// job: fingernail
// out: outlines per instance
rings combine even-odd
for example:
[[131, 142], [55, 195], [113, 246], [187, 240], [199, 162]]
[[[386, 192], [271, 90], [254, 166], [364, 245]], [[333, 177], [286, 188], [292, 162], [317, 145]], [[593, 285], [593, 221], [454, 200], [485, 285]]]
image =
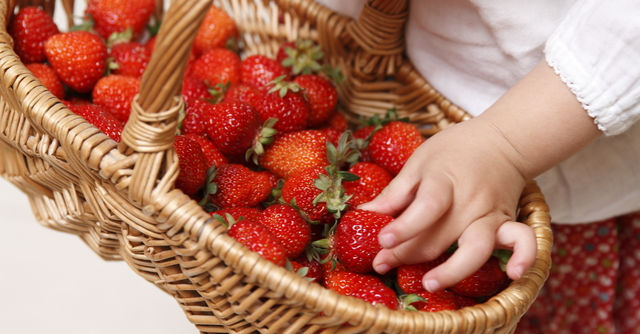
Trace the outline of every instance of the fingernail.
[[522, 266], [518, 266], [514, 269], [514, 273], [516, 276], [515, 280], [521, 278], [524, 272], [524, 267]]
[[379, 236], [379, 241], [380, 245], [384, 248], [390, 248], [394, 246], [395, 242], [395, 238], [393, 234], [389, 233], [384, 233]]
[[380, 264], [375, 267], [375, 271], [379, 273], [380, 274], [385, 274], [392, 268], [388, 265], [383, 263], [381, 264]]
[[439, 290], [440, 289], [440, 285], [439, 282], [433, 279], [430, 279], [423, 283], [428, 292], [435, 292]]

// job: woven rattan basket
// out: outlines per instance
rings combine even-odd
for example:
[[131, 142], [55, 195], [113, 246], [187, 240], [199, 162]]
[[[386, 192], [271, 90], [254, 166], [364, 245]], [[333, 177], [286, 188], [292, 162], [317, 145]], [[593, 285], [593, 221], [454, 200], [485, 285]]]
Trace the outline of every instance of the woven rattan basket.
[[[263, 259], [228, 236], [225, 227], [215, 221], [187, 196], [172, 187], [178, 171], [177, 157], [172, 147], [178, 109], [183, 105], [179, 95], [182, 76], [195, 32], [211, 2], [202, 0], [174, 0], [166, 13], [158, 5], [157, 17], [164, 17], [153, 57], [142, 80], [141, 88], [120, 146], [81, 118], [73, 114], [37, 81], [14, 53], [6, 27], [18, 1], [0, 0], [0, 161], [0, 174], [28, 195], [35, 217], [43, 226], [78, 235], [105, 260], [124, 260], [139, 275], [175, 298], [189, 320], [204, 333], [510, 333], [535, 298], [546, 278], [550, 267], [551, 230], [549, 213], [543, 196], [535, 183], [528, 184], [522, 193], [518, 219], [535, 229], [538, 243], [538, 257], [532, 268], [505, 290], [485, 303], [457, 311], [427, 312], [393, 311], [329, 291]], [[301, 37], [314, 39], [322, 46], [330, 63], [341, 67], [349, 80], [339, 88], [342, 106], [351, 118], [381, 114], [395, 106], [401, 116], [408, 116], [427, 136], [470, 117], [434, 90], [417, 72], [404, 55], [403, 26], [408, 14], [408, 0], [370, 0], [358, 21], [339, 15], [309, 0], [283, 0], [275, 1], [225, 0], [218, 3], [231, 13], [243, 34], [243, 54], [262, 53], [272, 56], [280, 43]], [[55, 1], [44, 1], [38, 4], [51, 11]], [[63, 1], [65, 13], [72, 13], [73, 3]]]

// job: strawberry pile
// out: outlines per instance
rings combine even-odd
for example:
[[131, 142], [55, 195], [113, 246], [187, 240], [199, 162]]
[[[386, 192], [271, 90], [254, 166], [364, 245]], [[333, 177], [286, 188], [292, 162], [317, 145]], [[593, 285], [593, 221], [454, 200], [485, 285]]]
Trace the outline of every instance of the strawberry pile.
[[[414, 150], [425, 140], [416, 127], [397, 117], [392, 109], [387, 115], [364, 120], [358, 125], [350, 124], [339, 110], [337, 86], [341, 79], [337, 71], [323, 64], [321, 49], [308, 40], [282, 43], [275, 57], [257, 54], [242, 57], [237, 51], [239, 32], [232, 17], [212, 4], [197, 34], [183, 79], [182, 94], [185, 105], [174, 147], [179, 159], [180, 172], [175, 186], [198, 202], [213, 218], [228, 226], [228, 234], [264, 258], [339, 293], [391, 308], [428, 311], [453, 310], [481, 302], [503, 289], [509, 283], [497, 257], [493, 257], [475, 274], [449, 289], [434, 293], [427, 292], [422, 284], [422, 275], [452, 255], [450, 250], [432, 262], [402, 266], [385, 275], [375, 274], [372, 265], [373, 259], [381, 249], [376, 236], [394, 217], [358, 209], [359, 205], [373, 200], [398, 173]], [[155, 38], [145, 32], [156, 1], [90, 0], [86, 12], [87, 24], [69, 32], [60, 32], [49, 16], [37, 7], [24, 7], [13, 18], [8, 28], [15, 40], [16, 53], [38, 79], [73, 111], [117, 141], [129, 116], [131, 104], [153, 50]]]

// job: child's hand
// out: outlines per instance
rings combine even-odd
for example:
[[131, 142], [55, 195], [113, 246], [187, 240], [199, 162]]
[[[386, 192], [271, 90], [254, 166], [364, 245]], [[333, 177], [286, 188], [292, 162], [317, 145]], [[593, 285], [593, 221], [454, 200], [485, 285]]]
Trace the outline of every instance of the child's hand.
[[408, 161], [405, 166], [378, 198], [360, 208], [396, 216], [395, 220], [381, 231], [379, 241], [384, 248], [373, 261], [376, 271], [383, 273], [403, 263], [420, 263], [436, 258], [457, 240], [459, 248], [449, 260], [426, 275], [425, 283], [427, 288], [432, 291], [452, 285], [470, 275], [484, 264], [495, 247], [516, 250], [507, 266], [507, 274], [515, 280], [535, 261], [536, 250], [535, 234], [527, 225], [514, 222], [519, 196], [525, 184], [525, 179], [511, 160], [512, 148], [494, 128], [477, 118], [445, 130], [430, 138], [421, 145]]
[[430, 138], [419, 147], [400, 172], [379, 197], [359, 208], [397, 216], [395, 220], [381, 231], [379, 240], [384, 249], [377, 256], [374, 262], [375, 271], [383, 273], [398, 265], [424, 262], [436, 258], [457, 240], [459, 248], [449, 260], [427, 273], [423, 279], [426, 288], [431, 291], [451, 286], [473, 273], [487, 260], [494, 248], [514, 249], [514, 253], [507, 265], [507, 275], [516, 280], [535, 261], [536, 247], [534, 233], [528, 226], [514, 222], [519, 196], [526, 182], [563, 161], [597, 138], [601, 133], [573, 94], [545, 61], [541, 61], [532, 71], [480, 116], [447, 129]]

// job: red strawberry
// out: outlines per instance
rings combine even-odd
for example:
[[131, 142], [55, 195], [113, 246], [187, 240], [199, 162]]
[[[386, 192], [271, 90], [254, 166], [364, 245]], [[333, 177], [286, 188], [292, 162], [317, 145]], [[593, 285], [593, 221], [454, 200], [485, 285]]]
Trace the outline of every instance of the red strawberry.
[[385, 286], [383, 282], [377, 277], [373, 275], [357, 273], [348, 271], [339, 271], [334, 273], [325, 279], [325, 287], [338, 293], [343, 295], [351, 291], [367, 286]]
[[276, 118], [278, 121], [273, 128], [281, 134], [290, 132], [303, 130], [307, 128], [310, 111], [309, 105], [306, 99], [300, 94], [296, 92], [299, 88], [289, 85], [289, 83], [279, 82], [275, 91], [271, 91], [265, 95], [255, 108], [263, 119]]
[[425, 291], [425, 289], [422, 283], [422, 279], [425, 274], [432, 269], [445, 262], [449, 258], [451, 253], [446, 252], [434, 260], [423, 263], [402, 265], [397, 268], [396, 275], [399, 288], [405, 293], [410, 294]]
[[79, 105], [68, 105], [69, 109], [76, 114], [82, 117], [95, 126], [112, 139], [117, 142], [120, 142], [123, 128], [122, 124], [111, 114], [103, 109], [103, 108], [96, 105], [89, 104]]
[[118, 43], [113, 46], [110, 51], [111, 63], [109, 66], [112, 74], [117, 74], [141, 78], [151, 57], [151, 53], [149, 51], [143, 44], [135, 42], [129, 42], [125, 43]]
[[46, 58], [44, 50], [44, 43], [50, 37], [59, 33], [59, 30], [52, 17], [43, 10], [37, 7], [25, 7], [20, 9], [10, 22], [7, 28], [9, 33], [14, 41], [14, 50], [20, 58], [22, 62], [26, 64], [34, 62], [44, 62]]
[[157, 35], [155, 35], [147, 40], [144, 44], [144, 45], [147, 50], [148, 54], [153, 54], [153, 51], [155, 47], [155, 44], [157, 40]]
[[346, 131], [349, 127], [348, 121], [346, 117], [341, 113], [334, 113], [332, 117], [329, 119], [329, 123], [328, 125], [329, 127], [337, 130], [342, 132]]
[[226, 221], [228, 213], [235, 221], [246, 220], [258, 222], [260, 218], [261, 214], [260, 210], [256, 208], [238, 207], [223, 209], [211, 212], [210, 213], [212, 216], [217, 215], [221, 216], [228, 224], [232, 222]]
[[155, 9], [156, 0], [138, 0], [134, 1], [126, 0], [89, 0], [85, 12], [86, 15], [90, 15], [94, 23], [94, 28], [106, 41], [113, 33], [122, 32], [130, 28], [135, 36], [139, 36], [142, 33]]
[[190, 134], [185, 134], [184, 136], [192, 139], [198, 142], [202, 148], [206, 163], [208, 167], [214, 166], [218, 167], [229, 162], [227, 159], [218, 149], [213, 142], [201, 136]]
[[121, 123], [126, 123], [129, 117], [131, 110], [131, 104], [135, 96], [139, 93], [140, 79], [134, 77], [112, 74], [99, 79], [92, 92], [92, 98], [94, 103], [101, 106], [114, 115]]
[[367, 162], [358, 162], [347, 171], [361, 177], [355, 181], [347, 181], [343, 182], [344, 189], [348, 195], [353, 195], [348, 202], [352, 206], [357, 207], [358, 205], [366, 203], [374, 199], [391, 181], [393, 177], [381, 167], [373, 163]]
[[203, 137], [207, 135], [205, 119], [205, 115], [210, 111], [212, 104], [206, 101], [202, 100], [194, 100], [190, 103], [185, 105], [185, 116], [181, 123], [181, 133], [186, 134]]
[[213, 181], [217, 186], [217, 191], [210, 196], [211, 203], [220, 209], [224, 209], [234, 207], [255, 207], [267, 198], [271, 192], [272, 186], [271, 179], [265, 174], [253, 172], [243, 165], [235, 164], [224, 164], [216, 169]]
[[284, 67], [275, 60], [260, 54], [255, 54], [244, 59], [241, 64], [241, 81], [246, 84], [253, 86], [261, 90], [268, 90], [268, 84], [278, 78], [287, 74], [287, 72]]
[[50, 64], [63, 82], [72, 89], [78, 92], [83, 93], [91, 91], [98, 80], [104, 75], [106, 68], [107, 49], [105, 44], [98, 35], [84, 31], [72, 31], [72, 32], [56, 34], [48, 39], [44, 45], [45, 53]]
[[502, 286], [507, 277], [505, 273], [500, 266], [499, 261], [496, 257], [492, 256], [484, 265], [473, 274], [460, 282], [450, 287], [449, 289], [457, 294], [464, 296], [476, 298], [481, 297], [491, 296], [497, 292]]
[[287, 42], [282, 44], [279, 49], [276, 56], [278, 63], [282, 64], [293, 75], [317, 73], [322, 69], [320, 62], [324, 54], [319, 46], [315, 45], [311, 39], [303, 40], [300, 39], [295, 42]]
[[204, 19], [202, 22], [194, 40], [193, 45], [194, 49], [197, 54], [202, 54], [214, 48], [222, 48], [226, 47], [227, 41], [231, 38], [237, 37], [238, 31], [234, 20], [222, 9], [214, 5], [211, 5], [208, 10]]
[[204, 113], [205, 128], [207, 135], [216, 145], [223, 154], [233, 156], [243, 156], [249, 148], [251, 148], [259, 134], [262, 123], [260, 116], [254, 108], [243, 102], [221, 102], [221, 103], [210, 105], [209, 110]]
[[300, 255], [306, 249], [311, 237], [311, 230], [309, 225], [299, 214], [294, 208], [288, 205], [280, 204], [276, 204], [268, 207], [263, 211], [259, 222], [265, 225], [274, 233], [286, 250], [288, 259], [294, 259]]
[[371, 162], [372, 160], [368, 146], [369, 141], [371, 136], [377, 127], [371, 125], [370, 126], [366, 126], [354, 131], [353, 135], [356, 140], [361, 156], [360, 160], [364, 162]]
[[326, 169], [319, 167], [310, 167], [296, 172], [289, 178], [285, 180], [282, 190], [282, 198], [286, 203], [295, 204], [302, 212], [306, 220], [311, 221], [324, 223], [329, 222], [332, 216], [326, 207], [326, 203], [322, 202], [314, 203], [314, 199], [324, 191], [317, 188], [314, 181], [322, 174], [327, 175]]
[[307, 267], [308, 271], [306, 276], [314, 280], [312, 281], [319, 284], [323, 284], [324, 277], [324, 273], [322, 264], [318, 261], [314, 259], [308, 259], [306, 255], [307, 254], [303, 254], [298, 257], [294, 260], [298, 263], [303, 267]]
[[316, 74], [305, 74], [297, 77], [293, 80], [304, 90], [304, 95], [307, 99], [309, 101], [310, 111], [308, 122], [308, 127], [316, 127], [328, 121], [333, 115], [335, 113], [338, 100], [338, 94], [336, 89], [331, 82]]
[[[336, 273], [348, 271], [342, 264], [334, 260], [331, 260], [327, 261], [322, 264], [323, 268], [323, 275], [325, 279], [325, 281], [331, 276]], [[322, 258], [326, 260], [326, 257], [332, 256], [330, 255], [326, 255]]]
[[340, 131], [332, 128], [326, 127], [319, 130], [322, 131], [327, 134], [327, 141], [337, 147], [339, 144], [339, 140], [342, 135], [344, 133]]
[[214, 87], [219, 84], [224, 85], [228, 83], [232, 85], [239, 83], [241, 79], [240, 68], [241, 61], [238, 55], [227, 49], [221, 48], [215, 48], [205, 53], [195, 60], [190, 72], [194, 77], [199, 79], [206, 83], [209, 87]]
[[174, 146], [179, 159], [179, 174], [175, 184], [176, 188], [181, 189], [185, 194], [194, 195], [205, 185], [207, 169], [205, 158], [199, 143], [191, 139], [184, 136], [176, 136]]
[[213, 98], [209, 90], [209, 87], [201, 80], [190, 75], [185, 75], [183, 82], [182, 91], [181, 93], [187, 107], [191, 107], [196, 101], [200, 101], [209, 100]]
[[374, 162], [385, 169], [394, 176], [398, 174], [405, 163], [418, 146], [423, 143], [425, 139], [414, 125], [399, 121], [393, 121], [384, 126], [373, 135], [369, 144], [369, 151]]
[[250, 250], [259, 254], [264, 258], [274, 263], [279, 266], [284, 266], [286, 262], [286, 251], [272, 232], [265, 226], [257, 222], [248, 220], [243, 220], [233, 223], [228, 231], [228, 235], [234, 238], [239, 242], [248, 247]]
[[237, 101], [241, 101], [247, 103], [255, 108], [261, 101], [265, 97], [265, 92], [258, 89], [250, 85], [242, 83], [230, 86], [226, 93], [223, 100], [225, 102]]
[[287, 133], [277, 138], [265, 149], [265, 153], [259, 159], [259, 164], [277, 176], [286, 180], [293, 174], [299, 171], [312, 167], [324, 167], [329, 165], [326, 153], [326, 147], [327, 137], [324, 132], [317, 130], [303, 130], [301, 131]]
[[369, 211], [359, 210], [355, 210], [345, 213], [337, 227], [334, 239], [335, 254], [337, 258], [348, 270], [361, 273], [366, 273], [373, 270], [372, 264], [374, 258], [382, 248], [378, 242], [378, 235], [381, 229], [393, 220], [393, 217]]
[[60, 99], [64, 99], [65, 95], [65, 91], [60, 79], [53, 69], [49, 66], [43, 63], [31, 63], [26, 65], [27, 69], [31, 71], [35, 77], [39, 79], [46, 88], [54, 95]]
[[459, 295], [454, 293], [454, 299], [459, 309], [466, 307], [473, 306], [477, 305], [479, 303], [476, 299], [469, 297]]
[[428, 312], [435, 312], [443, 310], [457, 310], [458, 306], [455, 300], [454, 294], [450, 291], [446, 290], [441, 290], [433, 293], [426, 291], [415, 293], [420, 297], [424, 298], [424, 301], [417, 301], [410, 304], [418, 310]]
[[355, 297], [366, 301], [373, 305], [381, 304], [393, 310], [397, 310], [399, 306], [398, 298], [393, 290], [387, 286], [373, 285], [369, 286], [365, 285], [363, 286], [345, 293], [345, 295]]

